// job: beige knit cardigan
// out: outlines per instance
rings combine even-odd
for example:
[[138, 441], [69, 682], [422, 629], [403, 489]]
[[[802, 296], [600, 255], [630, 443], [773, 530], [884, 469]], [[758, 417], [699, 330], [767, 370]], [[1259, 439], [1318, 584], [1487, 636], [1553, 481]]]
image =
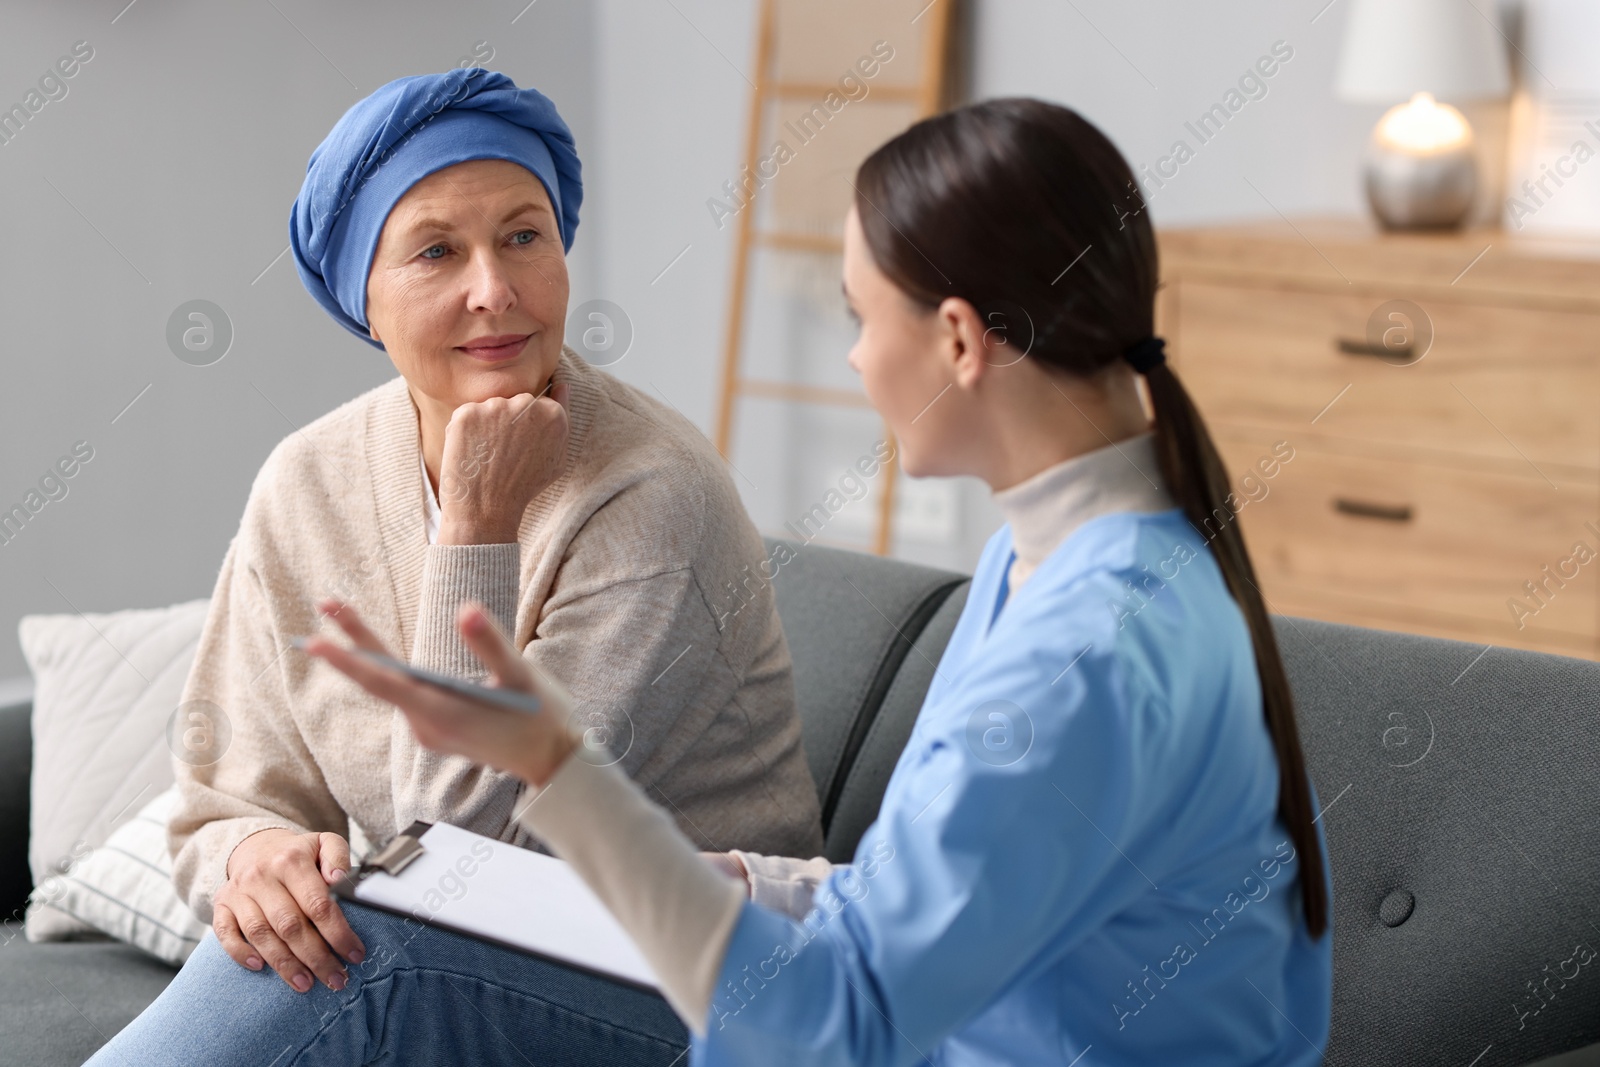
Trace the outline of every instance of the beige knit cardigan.
[[821, 850], [818, 801], [802, 752], [790, 659], [769, 586], [742, 582], [766, 553], [719, 456], [694, 426], [668, 407], [564, 350], [554, 379], [571, 383], [566, 468], [526, 509], [515, 544], [430, 545], [425, 533], [418, 416], [404, 378], [390, 379], [288, 436], [271, 452], [252, 485], [238, 532], [226, 551], [183, 698], [185, 710], [210, 715], [219, 759], [204, 766], [175, 760], [180, 800], [168, 825], [175, 885], [197, 916], [209, 923], [231, 850], [248, 834], [271, 827], [348, 833], [351, 820], [376, 844], [416, 820], [445, 821], [530, 848], [541, 844], [516, 817], [533, 795], [516, 777], [420, 748], [399, 710], [372, 697], [331, 666], [291, 647], [289, 637], [338, 629], [315, 612], [316, 599], [332, 594], [352, 603], [389, 649], [420, 666], [481, 678], [485, 672], [454, 631], [454, 612], [469, 597], [486, 603], [530, 663], [573, 693], [579, 721], [699, 848], [810, 856]]

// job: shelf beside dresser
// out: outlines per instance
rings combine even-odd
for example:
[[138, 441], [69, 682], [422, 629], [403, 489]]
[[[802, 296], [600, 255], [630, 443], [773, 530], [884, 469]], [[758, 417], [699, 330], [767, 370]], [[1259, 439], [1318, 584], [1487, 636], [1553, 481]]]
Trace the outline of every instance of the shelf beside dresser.
[[1163, 230], [1158, 235], [1163, 264], [1157, 319], [1175, 366], [1213, 430], [1242, 506], [1238, 516], [1270, 607], [1275, 612], [1600, 659], [1600, 242], [1529, 240], [1495, 228], [1447, 235], [1388, 235], [1359, 220], [1279, 220], [1269, 224]]

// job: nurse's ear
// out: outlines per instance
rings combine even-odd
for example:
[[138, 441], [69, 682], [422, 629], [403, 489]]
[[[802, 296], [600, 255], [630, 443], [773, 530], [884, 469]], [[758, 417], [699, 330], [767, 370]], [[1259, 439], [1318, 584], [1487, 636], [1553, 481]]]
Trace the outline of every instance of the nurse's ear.
[[946, 297], [935, 311], [937, 340], [936, 349], [941, 359], [947, 361], [950, 377], [960, 389], [971, 392], [992, 366], [1003, 365], [1012, 361], [1004, 350], [1004, 329], [997, 324], [987, 323], [971, 303], [961, 297]]

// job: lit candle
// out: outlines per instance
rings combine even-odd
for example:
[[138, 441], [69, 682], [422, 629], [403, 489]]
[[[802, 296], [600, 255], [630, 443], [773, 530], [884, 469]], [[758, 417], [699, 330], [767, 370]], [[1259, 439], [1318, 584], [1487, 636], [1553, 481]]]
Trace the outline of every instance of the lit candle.
[[1393, 107], [1384, 114], [1374, 131], [1374, 138], [1387, 147], [1417, 155], [1428, 155], [1470, 147], [1472, 143], [1472, 132], [1463, 114], [1451, 105], [1438, 103], [1429, 92], [1417, 92], [1408, 103]]
[[1456, 108], [1436, 101], [1430, 92], [1416, 92], [1408, 102], [1389, 109], [1374, 128], [1367, 154], [1365, 181], [1368, 200], [1383, 225], [1395, 229], [1447, 228], [1459, 225], [1471, 207], [1477, 181], [1473, 135], [1467, 120]]

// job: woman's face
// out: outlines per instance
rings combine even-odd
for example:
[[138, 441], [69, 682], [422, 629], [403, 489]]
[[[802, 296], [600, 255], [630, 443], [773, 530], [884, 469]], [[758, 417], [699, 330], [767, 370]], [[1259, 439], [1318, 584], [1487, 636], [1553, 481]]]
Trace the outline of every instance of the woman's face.
[[[560, 357], [569, 287], [563, 247], [554, 211], [542, 184], [528, 169], [507, 160], [465, 161], [429, 174], [408, 190], [392, 210], [383, 227], [367, 284], [367, 312], [371, 336], [383, 343], [394, 365], [412, 387], [451, 411], [461, 404], [543, 390]], [[510, 340], [496, 350], [482, 347], [485, 341]]]
[[910, 476], [957, 473], [945, 461], [946, 443], [952, 438], [955, 401], [946, 393], [954, 382], [947, 363], [936, 356], [943, 339], [937, 314], [916, 304], [878, 269], [867, 247], [856, 209], [852, 207], [847, 217], [844, 237], [843, 280], [846, 300], [860, 328], [848, 356], [849, 365], [860, 375], [867, 396], [895, 435], [900, 466]]

